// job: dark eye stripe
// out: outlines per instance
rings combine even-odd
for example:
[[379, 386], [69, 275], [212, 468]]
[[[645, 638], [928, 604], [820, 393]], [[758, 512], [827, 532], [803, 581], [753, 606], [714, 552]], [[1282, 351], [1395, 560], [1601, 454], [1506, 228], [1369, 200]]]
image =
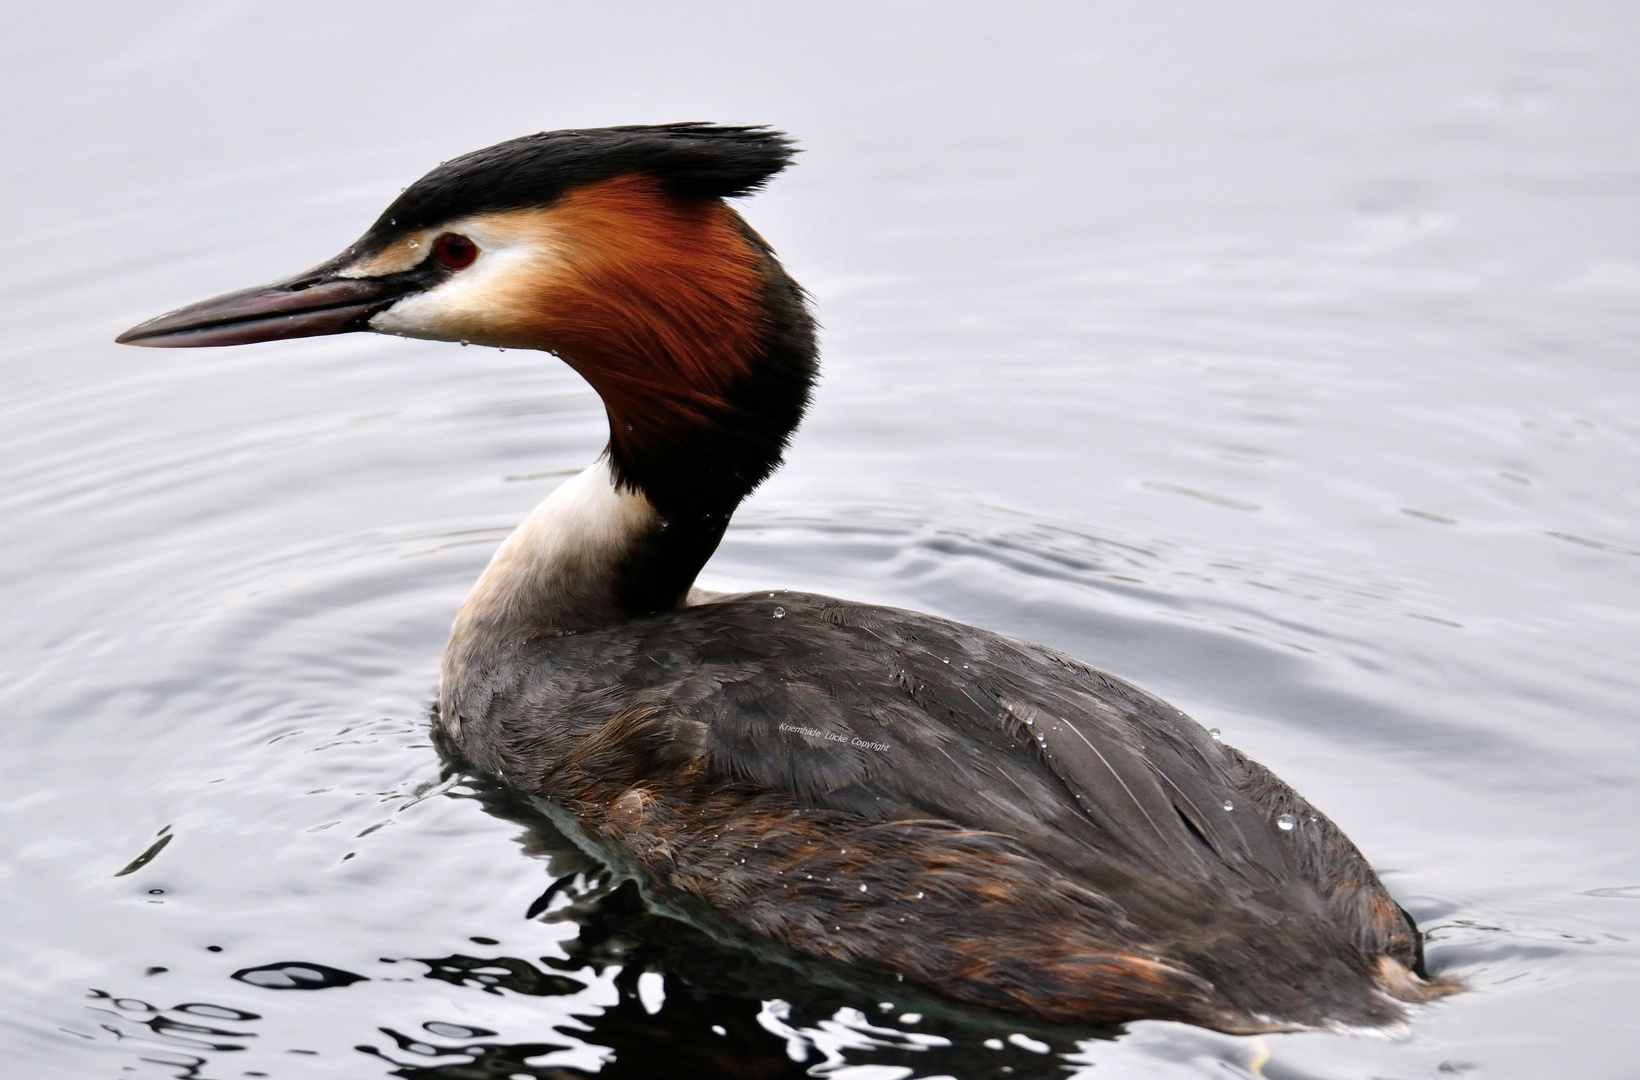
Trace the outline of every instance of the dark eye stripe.
[[479, 253], [479, 247], [469, 238], [460, 234], [446, 233], [438, 237], [433, 246], [433, 256], [439, 264], [449, 269], [456, 270], [467, 267], [475, 261]]

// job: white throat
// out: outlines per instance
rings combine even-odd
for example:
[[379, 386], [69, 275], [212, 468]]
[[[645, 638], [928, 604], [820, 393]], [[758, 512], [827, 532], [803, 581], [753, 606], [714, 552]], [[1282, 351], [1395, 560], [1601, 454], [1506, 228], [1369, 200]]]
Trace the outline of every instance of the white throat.
[[618, 594], [619, 572], [640, 542], [660, 527], [659, 514], [642, 494], [617, 489], [607, 456], [562, 485], [526, 517], [497, 551], [458, 612], [453, 638], [482, 627], [496, 633], [574, 631], [608, 623], [622, 617]]

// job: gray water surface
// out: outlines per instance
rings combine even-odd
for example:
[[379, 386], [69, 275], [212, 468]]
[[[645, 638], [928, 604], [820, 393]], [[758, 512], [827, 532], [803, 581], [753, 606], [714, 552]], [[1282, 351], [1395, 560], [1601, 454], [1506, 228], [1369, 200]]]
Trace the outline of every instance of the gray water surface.
[[[1632, 1077], [1640, 1074], [1640, 419], [1640, 9], [1627, 2], [1213, 2], [1144, 4], [51, 4], [0, 15], [0, 184], [12, 227], [0, 273], [0, 563], [7, 612], [0, 624], [0, 1071], [20, 1077], [420, 1077], [701, 1075], [1213, 1077]], [[351, 241], [401, 188], [444, 157], [539, 129], [683, 119], [779, 125], [807, 148], [795, 170], [741, 208], [817, 298], [826, 376], [785, 468], [746, 505], [702, 581], [710, 588], [796, 587], [927, 610], [1059, 647], [1160, 693], [1274, 769], [1346, 828], [1428, 932], [1430, 963], [1472, 989], [1417, 1013], [1403, 1032], [1235, 1038], [1154, 1021], [1085, 1040], [971, 1031], [865, 998], [729, 992], [723, 955], [626, 944], [640, 918], [469, 783], [445, 787], [424, 723], [451, 614], [500, 537], [603, 444], [603, 413], [586, 385], [551, 357], [354, 335], [223, 350], [148, 352], [113, 346], [114, 334], [164, 309], [317, 264]], [[543, 915], [525, 916], [558, 874], [572, 875]]]

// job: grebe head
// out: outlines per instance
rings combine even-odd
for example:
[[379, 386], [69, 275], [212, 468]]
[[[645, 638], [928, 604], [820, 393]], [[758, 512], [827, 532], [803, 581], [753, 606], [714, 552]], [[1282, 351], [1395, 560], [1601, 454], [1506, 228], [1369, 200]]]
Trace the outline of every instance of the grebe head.
[[582, 374], [601, 395], [609, 415], [615, 474], [660, 507], [725, 514], [777, 464], [786, 439], [801, 417], [814, 371], [813, 335], [802, 293], [785, 275], [767, 246], [722, 199], [753, 193], [790, 162], [794, 150], [785, 136], [767, 129], [688, 124], [548, 132], [512, 140], [447, 161], [405, 190], [360, 239], [334, 258], [293, 278], [200, 302], [136, 326], [118, 338], [121, 343], [162, 347], [219, 346], [359, 331], [556, 353]]

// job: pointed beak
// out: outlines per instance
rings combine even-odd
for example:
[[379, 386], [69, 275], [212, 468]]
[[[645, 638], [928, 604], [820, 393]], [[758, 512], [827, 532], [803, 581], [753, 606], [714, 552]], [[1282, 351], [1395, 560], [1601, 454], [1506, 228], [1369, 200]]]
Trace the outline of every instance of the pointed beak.
[[370, 330], [368, 320], [404, 295], [424, 287], [414, 274], [398, 274], [381, 278], [347, 278], [334, 276], [323, 267], [280, 282], [231, 293], [197, 303], [144, 322], [120, 335], [115, 342], [150, 347], [189, 347], [224, 346]]

